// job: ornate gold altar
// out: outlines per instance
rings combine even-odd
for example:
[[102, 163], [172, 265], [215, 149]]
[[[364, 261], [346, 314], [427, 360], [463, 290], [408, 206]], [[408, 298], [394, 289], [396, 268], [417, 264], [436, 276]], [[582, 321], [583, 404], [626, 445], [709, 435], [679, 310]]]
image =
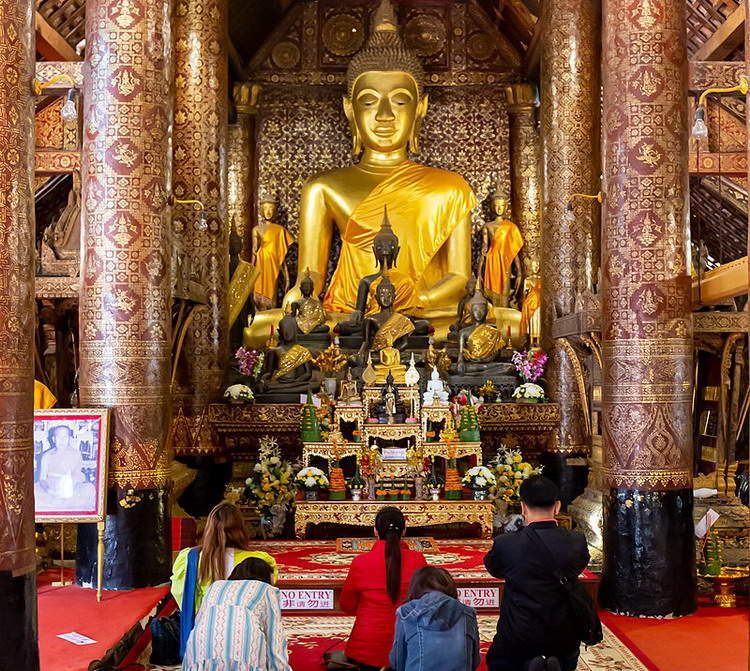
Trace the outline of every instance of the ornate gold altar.
[[[397, 501], [387, 503], [402, 509], [409, 527], [424, 527], [462, 522], [480, 525], [483, 538], [491, 538], [493, 529], [494, 502], [489, 501]], [[295, 520], [295, 530], [297, 537], [304, 538], [307, 534], [309, 525], [331, 523], [333, 519], [339, 524], [373, 527], [376, 514], [385, 503], [379, 501], [300, 501], [296, 503]]]

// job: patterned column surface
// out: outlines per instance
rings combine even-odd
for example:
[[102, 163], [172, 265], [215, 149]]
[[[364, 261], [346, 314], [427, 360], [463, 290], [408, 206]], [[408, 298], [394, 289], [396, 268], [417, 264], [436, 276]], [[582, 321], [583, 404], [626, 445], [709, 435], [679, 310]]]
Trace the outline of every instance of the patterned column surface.
[[36, 671], [39, 667], [37, 635], [35, 536], [34, 531], [33, 420], [34, 341], [35, 321], [34, 278], [34, 191], [32, 185], [34, 157], [34, 104], [31, 86], [34, 70], [33, 3], [29, 0], [0, 0], [0, 605], [0, 628], [3, 633], [3, 645], [0, 649], [0, 668]]
[[536, 120], [536, 109], [538, 105], [538, 98], [535, 86], [527, 84], [515, 84], [506, 88], [508, 103], [510, 134], [512, 197], [514, 219], [523, 234], [524, 247], [522, 252], [526, 276], [533, 274], [535, 265], [541, 263], [541, 214], [542, 198], [540, 169], [541, 153], [541, 145]]
[[590, 287], [596, 262], [594, 240], [598, 234], [598, 206], [587, 200], [575, 199], [573, 212], [567, 212], [567, 205], [573, 193], [595, 193], [599, 188], [599, 162], [598, 158], [600, 45], [599, 38], [600, 15], [598, 0], [550, 0], [547, 7], [548, 20], [541, 60], [541, 131], [543, 147], [543, 180], [544, 184], [542, 230], [542, 344], [550, 357], [545, 377], [548, 395], [561, 405], [561, 426], [553, 441], [552, 450], [564, 454], [587, 452], [590, 448], [590, 433], [586, 422], [587, 402], [581, 390], [586, 388], [585, 371], [575, 347], [568, 341], [551, 341], [551, 325], [556, 317], [574, 313], [576, 296]]
[[124, 489], [150, 489], [167, 484], [170, 464], [166, 441], [169, 420], [170, 342], [171, 307], [169, 211], [166, 198], [170, 176], [169, 127], [171, 112], [171, 65], [170, 2], [166, 0], [88, 0], [86, 7], [87, 41], [84, 86], [85, 111], [82, 168], [84, 248], [80, 312], [80, 390], [82, 406], [112, 406], [114, 410], [110, 471], [112, 484]]
[[609, 609], [639, 615], [685, 614], [695, 608], [694, 538], [692, 520], [692, 427], [691, 416], [692, 332], [687, 218], [688, 174], [687, 69], [685, 3], [680, 0], [652, 0], [648, 3], [629, 0], [604, 1], [603, 115], [604, 183], [602, 348], [603, 354], [602, 408], [605, 480], [611, 489], [605, 502], [604, 523], [605, 562], [602, 602]]
[[185, 346], [190, 391], [193, 395], [194, 408], [199, 409], [219, 394], [228, 354], [227, 297], [229, 266], [229, 229], [227, 223], [226, 154], [227, 143], [228, 69], [226, 50], [227, 0], [178, 0], [175, 7], [175, 105], [174, 128], [174, 196], [183, 200], [199, 200], [205, 205], [206, 225], [202, 226], [197, 212], [191, 205], [175, 205], [173, 221], [176, 242], [191, 262], [193, 274], [206, 288], [208, 306], [197, 311], [188, 333]]
[[35, 571], [33, 483], [34, 267], [34, 201], [31, 174], [33, 163], [34, 115], [31, 82], [34, 72], [34, 34], [32, 30], [32, 3], [27, 0], [0, 0], [0, 339], [0, 571], [7, 571], [16, 576]]

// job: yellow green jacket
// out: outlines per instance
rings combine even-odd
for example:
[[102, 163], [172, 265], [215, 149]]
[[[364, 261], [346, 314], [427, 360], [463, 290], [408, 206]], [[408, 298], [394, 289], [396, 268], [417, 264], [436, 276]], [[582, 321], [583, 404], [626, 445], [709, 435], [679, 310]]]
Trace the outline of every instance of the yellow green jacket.
[[[181, 606], [183, 598], [188, 555], [191, 548], [186, 548], [180, 551], [174, 562], [171, 580], [171, 592], [179, 607]], [[273, 583], [276, 584], [278, 577], [278, 570], [275, 559], [266, 552], [234, 549], [229, 551], [234, 552], [233, 563], [235, 567], [244, 560], [251, 557], [257, 557], [267, 562], [273, 568]], [[211, 585], [211, 581], [205, 581], [198, 584], [195, 600], [195, 612], [197, 613], [202, 602], [205, 593]]]

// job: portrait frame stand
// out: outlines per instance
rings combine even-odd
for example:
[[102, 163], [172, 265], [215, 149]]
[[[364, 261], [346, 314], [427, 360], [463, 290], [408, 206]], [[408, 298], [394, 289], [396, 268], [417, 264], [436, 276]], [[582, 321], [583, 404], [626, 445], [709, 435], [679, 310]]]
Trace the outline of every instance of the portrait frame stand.
[[96, 602], [102, 602], [102, 594], [108, 475], [107, 470], [108, 460], [110, 408], [87, 409], [73, 408], [36, 410], [34, 414], [35, 472], [35, 522], [45, 524], [60, 523], [60, 580], [51, 584], [62, 587], [73, 583], [64, 579], [64, 524], [97, 523], [97, 575]]

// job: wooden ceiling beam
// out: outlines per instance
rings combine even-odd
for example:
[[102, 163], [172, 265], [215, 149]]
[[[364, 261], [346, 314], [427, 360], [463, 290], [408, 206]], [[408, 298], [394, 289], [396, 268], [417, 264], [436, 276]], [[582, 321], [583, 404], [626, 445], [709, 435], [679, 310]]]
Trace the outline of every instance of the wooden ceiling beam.
[[36, 46], [37, 50], [46, 60], [55, 61], [78, 61], [80, 58], [73, 48], [47, 21], [39, 12], [35, 12], [36, 24]]
[[745, 9], [744, 3], [736, 8], [693, 56], [693, 60], [700, 61], [723, 60], [743, 44], [744, 36]]
[[739, 83], [739, 76], [748, 74], [745, 61], [704, 61], [690, 60], [688, 70], [689, 90], [695, 92], [701, 92], [708, 88], [716, 87], [727, 88], [735, 86]]

